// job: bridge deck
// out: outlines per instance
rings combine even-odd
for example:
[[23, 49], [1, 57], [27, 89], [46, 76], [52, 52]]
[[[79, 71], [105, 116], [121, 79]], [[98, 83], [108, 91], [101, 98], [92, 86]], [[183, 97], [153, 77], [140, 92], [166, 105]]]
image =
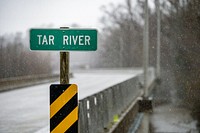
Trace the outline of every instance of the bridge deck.
[[[29, 87], [22, 89], [10, 91], [8, 92], [0, 93], [0, 108], [1, 106], [0, 115], [0, 132], [13, 133], [19, 133], [17, 132], [25, 133], [34, 132], [48, 125], [49, 121], [49, 89], [50, 83], [43, 84]], [[79, 88], [79, 99], [81, 99], [105, 89], [111, 86], [119, 83], [129, 79], [141, 73], [141, 70], [128, 70], [124, 71], [118, 70], [112, 71], [106, 70], [102, 71], [82, 72], [78, 72], [74, 74], [74, 78], [72, 78], [70, 82], [73, 83], [78, 84]], [[54, 82], [57, 83], [59, 82]]]

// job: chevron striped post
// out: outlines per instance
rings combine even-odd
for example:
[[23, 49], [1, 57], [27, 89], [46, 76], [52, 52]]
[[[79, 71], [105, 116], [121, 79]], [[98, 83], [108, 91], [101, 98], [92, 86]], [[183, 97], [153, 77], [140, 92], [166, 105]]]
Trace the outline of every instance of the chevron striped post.
[[78, 133], [78, 92], [77, 85], [73, 84], [54, 84], [50, 86], [50, 133]]

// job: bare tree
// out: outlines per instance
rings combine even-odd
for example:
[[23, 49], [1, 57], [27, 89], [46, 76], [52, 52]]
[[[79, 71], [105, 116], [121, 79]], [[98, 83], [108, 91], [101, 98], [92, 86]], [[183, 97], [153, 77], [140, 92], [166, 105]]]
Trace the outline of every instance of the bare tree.
[[[143, 14], [141, 13], [132, 6], [132, 1], [130, 0], [126, 0], [125, 5], [119, 4], [121, 5], [115, 5], [111, 4], [108, 8], [104, 7], [102, 8], [105, 14], [103, 18], [102, 17], [102, 22], [104, 25], [104, 31], [103, 33], [105, 36], [103, 40], [103, 45], [105, 50], [103, 55], [107, 55], [105, 61], [106, 59], [105, 64], [106, 66], [125, 67], [142, 66], [142, 46], [143, 42], [142, 35], [143, 31], [142, 30], [142, 25], [140, 21], [142, 21], [142, 16]], [[138, 7], [142, 8], [141, 6]]]
[[50, 58], [48, 53], [31, 52], [28, 47], [25, 47], [29, 45], [25, 45], [23, 41], [22, 34], [18, 34], [20, 33], [16, 34], [13, 40], [13, 41], [5, 39], [7, 38], [3, 36], [0, 37], [0, 78], [4, 78], [21, 76], [32, 75], [40, 74], [51, 73], [51, 65]]

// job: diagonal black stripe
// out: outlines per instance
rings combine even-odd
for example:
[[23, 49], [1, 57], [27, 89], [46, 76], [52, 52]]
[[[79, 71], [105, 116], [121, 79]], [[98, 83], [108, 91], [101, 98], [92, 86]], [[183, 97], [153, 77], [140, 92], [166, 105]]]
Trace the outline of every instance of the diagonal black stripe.
[[73, 111], [78, 105], [77, 96], [78, 96], [77, 93], [61, 108], [50, 120], [50, 131], [52, 131], [59, 123]]
[[65, 90], [72, 84], [67, 84], [63, 85], [59, 84], [52, 84], [50, 87], [50, 104], [52, 104]]
[[78, 133], [78, 120], [66, 131], [64, 132], [66, 133]]

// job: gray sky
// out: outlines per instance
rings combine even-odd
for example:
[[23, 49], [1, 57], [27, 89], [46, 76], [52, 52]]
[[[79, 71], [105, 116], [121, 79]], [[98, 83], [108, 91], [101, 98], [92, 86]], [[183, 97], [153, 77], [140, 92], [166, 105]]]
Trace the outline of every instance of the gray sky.
[[76, 23], [82, 26], [83, 27], [91, 28], [89, 27], [98, 28], [100, 27], [99, 23], [99, 19], [102, 15], [102, 11], [101, 13], [100, 8], [102, 5], [107, 5], [112, 2], [116, 4], [121, 3], [125, 0], [0, 0], [0, 35], [13, 33], [18, 32], [24, 32], [30, 28], [44, 27], [45, 26], [52, 24], [54, 28], [58, 28], [61, 26], [66, 26], [70, 24]]

